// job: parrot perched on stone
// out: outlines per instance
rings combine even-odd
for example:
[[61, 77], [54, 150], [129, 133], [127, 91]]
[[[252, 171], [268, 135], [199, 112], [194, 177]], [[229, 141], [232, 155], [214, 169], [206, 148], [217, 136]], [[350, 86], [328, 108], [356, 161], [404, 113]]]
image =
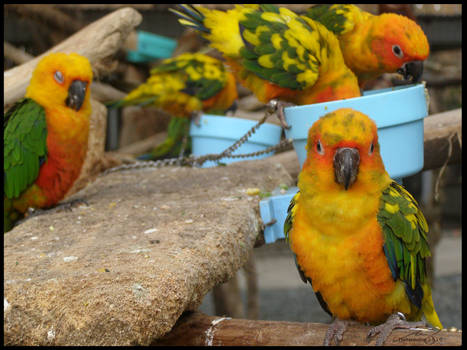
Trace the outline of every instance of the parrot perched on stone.
[[412, 323], [400, 319], [397, 313], [401, 313], [410, 321], [420, 320], [422, 315], [435, 327], [442, 328], [433, 304], [430, 285], [426, 272], [425, 259], [431, 255], [427, 239], [428, 225], [415, 199], [400, 185], [391, 179], [385, 169], [380, 153], [376, 125], [371, 119], [362, 113], [349, 108], [343, 108], [327, 114], [314, 123], [309, 131], [307, 143], [307, 158], [299, 175], [298, 191], [291, 201], [284, 227], [285, 236], [295, 256], [296, 265], [304, 282], [309, 281], [323, 309], [335, 318], [326, 335], [325, 346], [334, 339], [341, 340], [348, 320], [377, 324], [388, 321], [370, 330], [370, 335], [379, 334], [376, 344], [382, 344], [393, 328], [403, 328]]
[[34, 70], [24, 98], [12, 106], [4, 115], [4, 232], [10, 230], [16, 221], [22, 218], [29, 207], [36, 208], [45, 208], [53, 206], [62, 199], [78, 177], [87, 152], [90, 116], [91, 112], [90, 93], [90, 86], [93, 76], [91, 65], [87, 58], [75, 53], [52, 53], [41, 59]]
[[184, 25], [198, 30], [204, 38], [208, 40], [212, 46], [221, 52], [232, 69], [237, 80], [255, 94], [259, 101], [266, 103], [277, 98], [281, 103], [278, 109], [279, 116], [284, 126], [283, 109], [285, 103], [303, 105], [361, 96], [357, 79], [353, 72], [345, 65], [337, 37], [320, 23], [305, 16], [300, 16], [286, 8], [269, 5], [246, 4], [248, 5], [237, 5], [232, 9], [227, 11], [211, 10], [200, 6], [180, 5], [180, 10], [170, 10], [180, 17], [179, 22]]
[[160, 108], [173, 116], [170, 122], [168, 132], [168, 138], [151, 152], [142, 158], [146, 159], [155, 159], [170, 153], [176, 145], [180, 145], [183, 138], [187, 134], [190, 121], [197, 113], [202, 112], [217, 114], [223, 114], [227, 111], [235, 108], [235, 102], [238, 97], [235, 79], [233, 75], [224, 65], [222, 61], [201, 53], [185, 53], [176, 57], [163, 60], [161, 64], [151, 70], [150, 75], [146, 82], [129, 93], [125, 98], [120, 101], [112, 103], [111, 107], [119, 107], [132, 105], [153, 106]]
[[362, 10], [357, 6], [349, 4], [320, 4], [307, 9], [306, 16], [325, 25], [328, 29], [337, 35], [346, 65], [357, 75], [361, 88], [368, 81], [376, 78], [384, 73], [393, 73], [397, 72], [403, 75], [406, 80], [416, 83], [420, 81], [423, 71], [423, 61], [429, 56], [429, 44], [426, 36], [420, 26], [412, 20], [404, 16], [393, 13], [385, 13], [378, 15], [374, 15]]

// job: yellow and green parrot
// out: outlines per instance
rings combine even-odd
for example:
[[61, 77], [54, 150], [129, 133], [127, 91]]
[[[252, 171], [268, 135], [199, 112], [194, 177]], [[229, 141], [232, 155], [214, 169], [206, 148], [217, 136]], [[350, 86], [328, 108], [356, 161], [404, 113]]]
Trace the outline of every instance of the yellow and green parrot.
[[376, 125], [371, 119], [362, 113], [349, 108], [343, 108], [327, 114], [314, 123], [309, 131], [307, 145], [307, 158], [299, 175], [298, 191], [291, 201], [284, 227], [285, 236], [295, 256], [297, 268], [304, 282], [309, 281], [323, 309], [335, 318], [326, 335], [324, 345], [329, 345], [332, 340], [340, 340], [349, 320], [374, 324], [384, 323], [372, 329], [370, 335], [379, 334], [377, 344], [382, 344], [392, 329], [408, 327], [414, 324], [400, 319], [397, 313], [401, 313], [410, 321], [420, 320], [422, 315], [435, 327], [442, 328], [433, 304], [430, 285], [426, 274], [425, 259], [431, 255], [427, 240], [428, 227], [425, 219], [414, 198], [400, 185], [391, 179], [385, 169], [380, 153]]
[[429, 56], [429, 43], [421, 27], [414, 21], [404, 16], [393, 13], [385, 13], [378, 15], [374, 15], [362, 10], [358, 6], [347, 4], [324, 4], [314, 6], [308, 9], [306, 16], [325, 25], [328, 29], [337, 35], [346, 65], [357, 75], [361, 87], [368, 81], [376, 78], [384, 73], [392, 73], [397, 72], [403, 75], [406, 80], [419, 81], [423, 72], [423, 61]]
[[34, 70], [24, 98], [20, 100], [4, 114], [4, 233], [11, 229], [16, 221], [22, 218], [29, 207], [36, 208], [45, 208], [53, 206], [63, 198], [79, 175], [87, 151], [89, 127], [89, 120], [91, 112], [90, 95], [90, 86], [93, 76], [91, 66], [87, 58], [75, 53], [52, 53], [41, 59]]
[[[221, 52], [232, 69], [238, 81], [253, 92], [261, 102], [266, 103], [274, 99], [284, 102], [302, 105], [361, 96], [356, 76], [346, 65], [336, 36], [320, 23], [305, 16], [300, 16], [286, 8], [270, 5], [241, 4], [228, 11], [211, 10], [200, 6], [180, 5], [180, 10], [171, 10], [178, 16], [181, 24], [198, 30], [204, 38], [208, 40], [212, 46]], [[284, 103], [279, 108], [279, 116], [284, 126], [283, 113]]]
[[191, 118], [200, 112], [222, 114], [235, 107], [235, 102], [238, 97], [235, 79], [233, 75], [224, 65], [222, 61], [201, 53], [185, 53], [176, 57], [163, 60], [161, 64], [151, 70], [151, 74], [147, 81], [128, 94], [125, 98], [120, 101], [112, 103], [112, 107], [117, 107], [133, 105], [147, 106], [151, 105], [160, 108], [173, 116], [169, 124], [167, 139], [150, 153], [141, 157], [145, 159], [155, 159], [172, 154], [181, 143], [182, 139], [188, 132], [188, 128]]

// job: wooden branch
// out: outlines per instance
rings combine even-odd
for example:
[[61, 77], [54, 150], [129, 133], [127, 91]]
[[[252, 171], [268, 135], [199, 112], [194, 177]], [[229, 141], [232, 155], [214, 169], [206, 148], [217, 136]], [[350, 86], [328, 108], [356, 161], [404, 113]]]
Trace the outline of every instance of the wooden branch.
[[4, 72], [4, 105], [9, 105], [24, 96], [26, 88], [29, 83], [32, 72], [40, 59], [44, 56], [52, 52], [75, 52], [87, 57], [90, 61], [92, 65], [96, 75], [107, 70], [107, 68], [103, 62], [113, 55], [120, 48], [127, 36], [136, 26], [140, 24], [142, 17], [136, 10], [126, 7], [113, 12], [97, 21], [90, 24], [58, 45], [32, 60], [20, 66], [16, 67]]
[[134, 155], [136, 156], [148, 151], [164, 141], [167, 137], [167, 132], [163, 131], [165, 132], [160, 132], [140, 141], [124, 146], [118, 149], [117, 152], [120, 153]]
[[[435, 114], [424, 119], [424, 166], [423, 170], [436, 169], [444, 165], [447, 160], [448, 164], [461, 162], [462, 146], [462, 109], [451, 110], [451, 111]], [[449, 154], [450, 145], [451, 143], [451, 154]]]
[[57, 29], [62, 30], [68, 33], [72, 33], [78, 30], [82, 27], [82, 24], [74, 18], [73, 18], [59, 9], [54, 6], [56, 5], [46, 4], [9, 4], [5, 5], [7, 9], [12, 10], [16, 12], [22, 16], [43, 21], [44, 21], [50, 26], [56, 27]]
[[108, 84], [103, 83], [95, 81], [91, 85], [91, 90], [93, 98], [103, 103], [107, 102], [116, 101], [122, 99], [127, 95], [123, 92]]
[[4, 57], [12, 61], [16, 64], [22, 64], [34, 58], [35, 57], [22, 50], [17, 48], [9, 43], [5, 41], [4, 42]]
[[[197, 312], [183, 314], [169, 333], [154, 342], [150, 345], [163, 346], [175, 346], [179, 345], [190, 346], [273, 346], [302, 345], [321, 346], [329, 324], [274, 321], [261, 321], [241, 319], [232, 319], [215, 316], [208, 316]], [[421, 346], [431, 345], [442, 346], [460, 346], [462, 341], [462, 331], [451, 332], [427, 329], [409, 330], [398, 330], [393, 331], [386, 340], [384, 345], [389, 346], [400, 345]], [[340, 345], [347, 346], [375, 345], [375, 340], [367, 341], [366, 336], [371, 327], [362, 325], [350, 325], [344, 335], [343, 340]]]

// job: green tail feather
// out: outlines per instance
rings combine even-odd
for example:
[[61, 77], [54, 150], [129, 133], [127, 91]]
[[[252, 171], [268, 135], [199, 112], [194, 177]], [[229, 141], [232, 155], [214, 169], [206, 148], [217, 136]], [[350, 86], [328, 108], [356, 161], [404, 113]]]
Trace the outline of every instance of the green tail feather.
[[185, 136], [188, 137], [185, 147], [184, 154], [191, 153], [191, 140], [188, 136], [189, 132], [190, 119], [186, 118], [172, 117], [169, 123], [168, 128], [168, 137], [164, 141], [153, 149], [150, 153], [144, 154], [138, 157], [138, 159], [145, 160], [155, 160], [167, 158], [178, 157], [183, 143], [183, 139]]

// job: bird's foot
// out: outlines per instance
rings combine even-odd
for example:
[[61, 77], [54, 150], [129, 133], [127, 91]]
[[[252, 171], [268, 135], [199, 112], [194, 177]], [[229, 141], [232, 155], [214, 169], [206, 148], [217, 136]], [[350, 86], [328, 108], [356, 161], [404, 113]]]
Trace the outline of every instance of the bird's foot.
[[292, 127], [287, 124], [285, 120], [284, 109], [286, 107], [295, 106], [295, 104], [274, 99], [270, 100], [267, 104], [267, 109], [268, 113], [273, 114], [274, 112], [277, 116], [280, 122], [282, 127], [286, 129], [290, 129]]
[[50, 209], [50, 212], [73, 211], [71, 210], [75, 207], [77, 207], [84, 205], [89, 206], [89, 204], [86, 200], [79, 198], [76, 199], [73, 199], [73, 200], [58, 204], [54, 208]]
[[343, 335], [347, 328], [347, 325], [354, 323], [356, 323], [355, 321], [347, 320], [343, 320], [336, 318], [330, 325], [326, 333], [323, 343], [324, 346], [330, 346], [334, 339], [335, 344], [338, 345], [343, 339]]
[[202, 111], [195, 111], [191, 113], [191, 118], [196, 125], [199, 126], [201, 125], [200, 121], [202, 113]]
[[408, 322], [403, 314], [398, 312], [389, 316], [385, 323], [379, 325], [374, 327], [368, 332], [367, 339], [368, 340], [378, 334], [379, 334], [376, 339], [376, 346], [381, 346], [385, 341], [390, 334], [394, 329], [407, 329], [419, 327], [425, 327], [426, 323], [422, 321], [416, 322]]

